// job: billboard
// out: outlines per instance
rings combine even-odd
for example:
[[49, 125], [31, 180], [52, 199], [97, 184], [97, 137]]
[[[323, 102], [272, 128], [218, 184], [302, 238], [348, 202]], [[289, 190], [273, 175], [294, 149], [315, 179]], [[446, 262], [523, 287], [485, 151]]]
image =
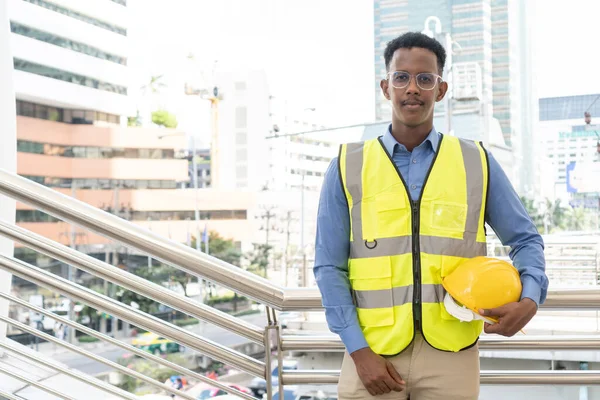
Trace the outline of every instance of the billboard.
[[567, 192], [572, 193], [600, 193], [600, 162], [572, 162], [566, 166], [566, 176]]

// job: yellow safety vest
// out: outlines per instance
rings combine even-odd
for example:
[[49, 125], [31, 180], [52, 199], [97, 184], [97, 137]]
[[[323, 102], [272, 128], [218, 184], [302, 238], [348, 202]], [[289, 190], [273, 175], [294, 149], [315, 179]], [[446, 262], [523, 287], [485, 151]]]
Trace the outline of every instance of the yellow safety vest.
[[455, 352], [475, 345], [482, 330], [483, 322], [462, 322], [447, 313], [442, 303], [445, 293], [441, 280], [466, 259], [487, 254], [484, 223], [488, 181], [488, 165], [487, 154], [481, 144], [440, 134], [440, 141], [419, 200], [412, 203], [407, 186], [386, 150], [380, 138], [342, 145], [338, 159], [341, 180], [348, 202], [351, 224], [349, 264], [349, 277], [361, 327], [367, 341], [374, 352], [383, 355], [395, 355], [405, 349], [413, 340], [416, 328], [421, 330], [424, 338], [433, 348]]

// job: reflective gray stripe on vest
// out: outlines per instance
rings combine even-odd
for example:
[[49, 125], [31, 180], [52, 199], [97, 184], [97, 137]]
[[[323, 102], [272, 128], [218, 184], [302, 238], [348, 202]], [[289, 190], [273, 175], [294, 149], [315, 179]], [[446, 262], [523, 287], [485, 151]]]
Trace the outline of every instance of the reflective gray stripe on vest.
[[[470, 258], [476, 255], [482, 255], [486, 253], [486, 243], [460, 239], [432, 236], [420, 235], [420, 246], [421, 252], [436, 255], [456, 256], [457, 257]], [[367, 247], [363, 241], [354, 241], [350, 243], [350, 258], [353, 259], [377, 257], [392, 256], [412, 253], [412, 236], [401, 236], [397, 237], [377, 239], [376, 242], [371, 242], [367, 244], [372, 248]]]
[[[357, 307], [362, 309], [385, 308], [411, 303], [413, 296], [413, 285], [397, 287], [387, 290], [367, 290], [353, 291], [354, 299]], [[445, 291], [441, 284], [421, 284], [421, 290], [422, 296], [421, 298], [423, 303], [439, 303], [443, 302]]]
[[363, 152], [364, 143], [349, 143], [346, 147], [346, 186], [348, 191], [352, 198], [352, 204], [351, 215], [353, 239], [362, 242], [362, 219], [361, 215], [362, 195], [363, 191], [362, 186]]
[[484, 183], [480, 152], [478, 146], [473, 142], [459, 139], [460, 146], [463, 156], [466, 177], [467, 189], [466, 187], [468, 209], [463, 239], [468, 242], [476, 242], [476, 239], [479, 226], [480, 213], [482, 205], [483, 182]]
[[[479, 224], [484, 181], [483, 176], [483, 170], [479, 148], [474, 142], [459, 139], [466, 174], [467, 214], [463, 239], [420, 235], [420, 246], [421, 252], [434, 255], [442, 255], [469, 258], [487, 254], [487, 248], [485, 243], [476, 241]], [[362, 183], [363, 151], [364, 145], [360, 143], [347, 144], [346, 167], [346, 185], [353, 199], [353, 206], [351, 211], [353, 240], [350, 244], [350, 259], [390, 256], [412, 253], [412, 236], [403, 236], [387, 238], [378, 238], [375, 242], [365, 243], [362, 236], [361, 200], [356, 204], [356, 199], [362, 199]]]
[[377, 239], [376, 241], [365, 244], [363, 240], [355, 240], [350, 243], [350, 257], [351, 259], [388, 256], [411, 253], [412, 245], [412, 236], [403, 236]]

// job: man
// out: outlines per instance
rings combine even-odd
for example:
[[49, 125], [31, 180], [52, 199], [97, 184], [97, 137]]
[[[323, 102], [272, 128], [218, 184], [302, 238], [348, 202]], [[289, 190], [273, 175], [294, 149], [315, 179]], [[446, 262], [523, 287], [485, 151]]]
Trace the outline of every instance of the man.
[[491, 226], [504, 244], [511, 247], [510, 255], [520, 274], [523, 289], [520, 301], [490, 310], [480, 310], [483, 315], [500, 319], [496, 325], [485, 325], [485, 332], [513, 336], [530, 321], [545, 298], [547, 289], [542, 240], [498, 162], [479, 144], [438, 133], [433, 126], [434, 104], [443, 100], [449, 86], [442, 79], [446, 53], [440, 43], [420, 33], [407, 33], [388, 43], [384, 56], [388, 73], [380, 83], [383, 94], [393, 104], [392, 124], [378, 139], [341, 146], [339, 157], [332, 162], [326, 174], [319, 207], [316, 245], [315, 276], [321, 292], [329, 328], [340, 336], [347, 350], [342, 366], [339, 387], [339, 400], [378, 398], [421, 400], [438, 399], [477, 399], [479, 391], [479, 356], [477, 342], [483, 322], [461, 322], [449, 315], [443, 306], [444, 294], [440, 280], [467, 259], [485, 254], [485, 221]]

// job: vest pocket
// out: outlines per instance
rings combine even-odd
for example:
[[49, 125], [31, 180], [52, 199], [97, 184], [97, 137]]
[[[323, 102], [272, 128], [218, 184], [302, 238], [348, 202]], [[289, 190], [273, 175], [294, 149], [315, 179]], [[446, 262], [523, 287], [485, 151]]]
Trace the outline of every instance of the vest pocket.
[[432, 201], [431, 225], [433, 229], [454, 233], [463, 233], [465, 228], [467, 213], [467, 205], [459, 203], [439, 201]]
[[375, 209], [376, 213], [375, 218], [377, 222], [376, 234], [376, 238], [402, 236], [410, 233], [410, 214], [407, 210], [407, 206], [404, 193], [398, 192], [379, 193], [375, 199]]
[[357, 312], [360, 325], [364, 327], [379, 327], [390, 326], [394, 324], [394, 315], [392, 287], [391, 257], [376, 257], [375, 258], [357, 259], [350, 260], [349, 272], [349, 276], [354, 298], [357, 308]]
[[357, 313], [360, 326], [365, 327], [384, 327], [393, 326], [395, 321], [394, 314], [394, 309], [390, 307], [391, 308], [375, 309], [363, 309], [357, 308]]

